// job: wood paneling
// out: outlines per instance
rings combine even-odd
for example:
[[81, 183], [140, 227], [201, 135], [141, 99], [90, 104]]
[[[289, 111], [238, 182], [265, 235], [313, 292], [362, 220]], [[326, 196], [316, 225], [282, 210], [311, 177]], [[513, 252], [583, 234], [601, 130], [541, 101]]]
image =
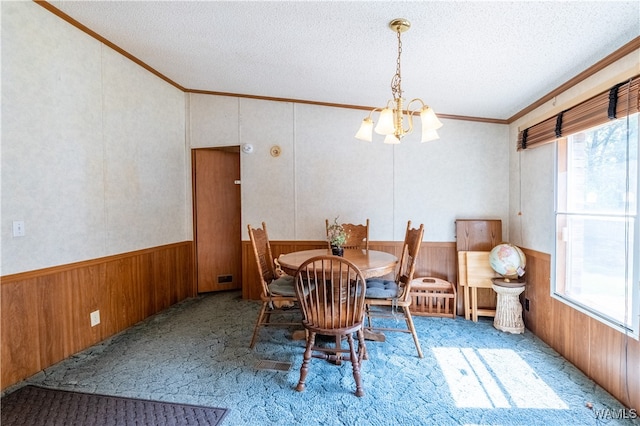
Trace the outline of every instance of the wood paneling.
[[[1, 377], [3, 389], [162, 310], [179, 301], [196, 294], [193, 279], [193, 252], [192, 241], [171, 245], [69, 265], [2, 277], [1, 292]], [[529, 309], [523, 312], [526, 327], [627, 406], [631, 408], [640, 407], [640, 342], [623, 334], [555, 299], [550, 296], [550, 255], [523, 248], [527, 258], [527, 285], [521, 298], [529, 300]], [[423, 242], [416, 270], [416, 276], [433, 276], [455, 283], [456, 271], [456, 243]], [[244, 286], [243, 297], [247, 299], [259, 299], [259, 292], [250, 243], [246, 240], [242, 246]], [[326, 241], [271, 241], [274, 256], [293, 251], [326, 247]], [[401, 242], [371, 242], [371, 249], [400, 254]], [[90, 328], [89, 313], [97, 309], [101, 312], [101, 324]]]
[[2, 375], [2, 388], [43, 369], [40, 357], [40, 321], [38, 313], [39, 308], [37, 301], [39, 294], [36, 283], [25, 281], [18, 281], [10, 285], [4, 285], [0, 286], [1, 294], [1, 320], [0, 327], [2, 343], [1, 357]]
[[[1, 352], [1, 388], [4, 389], [88, 347], [113, 335], [185, 298], [194, 296], [192, 242], [189, 241], [130, 253], [2, 277], [0, 300]], [[100, 309], [101, 324], [90, 327], [90, 313]]]
[[549, 254], [523, 249], [527, 259], [526, 276], [527, 284], [522, 297], [529, 300], [529, 310], [523, 310], [525, 327], [550, 346], [610, 393], [628, 408], [640, 408], [640, 342], [632, 337], [628, 336], [552, 297], [550, 287], [551, 263]]
[[[434, 277], [446, 280], [452, 283], [457, 283], [457, 264], [455, 243], [449, 242], [423, 242], [419, 253], [415, 276], [418, 277]], [[398, 251], [402, 245], [398, 245]]]

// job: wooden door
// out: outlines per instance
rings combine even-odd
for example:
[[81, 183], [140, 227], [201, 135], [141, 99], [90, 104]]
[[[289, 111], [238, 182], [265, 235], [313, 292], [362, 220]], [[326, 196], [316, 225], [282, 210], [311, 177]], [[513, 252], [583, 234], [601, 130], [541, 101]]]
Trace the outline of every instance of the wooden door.
[[197, 283], [198, 293], [241, 288], [242, 281], [241, 276], [241, 229], [240, 178], [240, 156], [238, 147], [214, 149], [198, 149], [193, 151], [194, 187], [194, 215], [197, 270]]
[[[501, 220], [475, 220], [457, 219], [455, 223], [456, 227], [456, 251], [489, 251], [502, 241], [502, 225]], [[495, 292], [491, 289], [481, 289], [478, 289], [478, 306], [484, 308], [495, 309]], [[458, 315], [464, 315], [463, 297], [459, 296], [457, 309]], [[463, 289], [458, 286], [458, 294], [461, 295]]]

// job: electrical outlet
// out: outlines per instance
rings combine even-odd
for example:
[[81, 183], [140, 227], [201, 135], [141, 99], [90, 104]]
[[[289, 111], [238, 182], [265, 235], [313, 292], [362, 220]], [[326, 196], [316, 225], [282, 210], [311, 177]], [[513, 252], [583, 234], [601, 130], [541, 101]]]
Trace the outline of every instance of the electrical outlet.
[[93, 327], [99, 324], [100, 324], [100, 312], [101, 311], [97, 310], [93, 312], [91, 312], [90, 317], [91, 323], [91, 327]]
[[529, 311], [530, 305], [530, 300], [527, 298], [525, 298], [525, 310], [528, 311]]

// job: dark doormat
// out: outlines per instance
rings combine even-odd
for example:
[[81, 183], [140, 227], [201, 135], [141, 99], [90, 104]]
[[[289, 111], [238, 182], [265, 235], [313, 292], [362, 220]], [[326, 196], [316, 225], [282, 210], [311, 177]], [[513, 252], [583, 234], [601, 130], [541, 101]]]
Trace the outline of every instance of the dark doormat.
[[227, 413], [227, 409], [164, 402], [51, 389], [28, 385], [1, 398], [0, 403], [1, 426], [18, 425], [38, 426], [43, 425], [75, 425], [79, 426], [98, 425], [151, 425], [155, 426], [166, 425], [220, 425]]

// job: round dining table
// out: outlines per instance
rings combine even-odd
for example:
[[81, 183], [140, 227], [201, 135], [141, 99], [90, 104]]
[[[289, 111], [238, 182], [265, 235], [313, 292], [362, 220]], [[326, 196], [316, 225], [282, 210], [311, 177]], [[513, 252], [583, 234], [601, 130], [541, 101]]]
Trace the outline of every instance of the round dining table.
[[[386, 252], [373, 250], [345, 249], [343, 257], [352, 262], [360, 269], [365, 279], [384, 276], [395, 271], [398, 259], [395, 255]], [[277, 260], [284, 272], [293, 276], [296, 272], [301, 264], [313, 257], [319, 256], [332, 255], [331, 249], [318, 249], [298, 251], [286, 254], [281, 254]]]

